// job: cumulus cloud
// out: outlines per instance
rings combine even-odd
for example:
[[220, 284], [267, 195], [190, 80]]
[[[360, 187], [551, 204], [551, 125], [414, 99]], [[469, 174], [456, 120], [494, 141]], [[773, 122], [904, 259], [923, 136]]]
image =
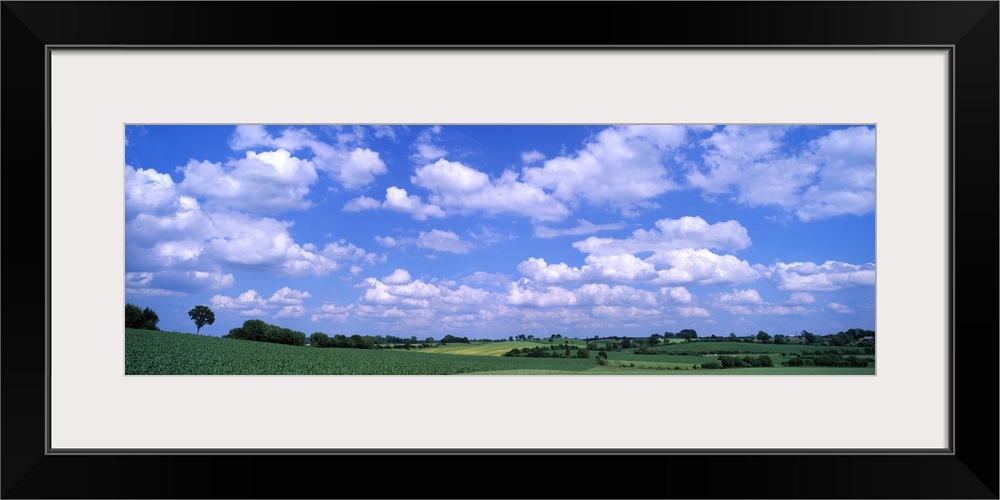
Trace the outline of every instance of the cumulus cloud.
[[358, 212], [367, 210], [384, 209], [410, 214], [416, 220], [425, 220], [429, 217], [441, 218], [445, 216], [444, 211], [438, 206], [431, 204], [425, 204], [417, 195], [409, 195], [405, 189], [392, 186], [387, 189], [384, 203], [363, 195], [349, 201], [344, 205], [343, 210], [349, 212]]
[[402, 279], [393, 279], [395, 273], [380, 280], [372, 277], [364, 279], [359, 286], [363, 290], [352, 310], [356, 316], [379, 321], [392, 321], [392, 328], [419, 326], [428, 326], [432, 318], [436, 327], [447, 328], [455, 327], [460, 323], [470, 326], [469, 322], [474, 322], [476, 327], [483, 327], [496, 316], [499, 302], [499, 294], [451, 282], [428, 283], [422, 280], [409, 280], [404, 283]]
[[301, 306], [285, 306], [281, 308], [276, 315], [272, 316], [275, 318], [296, 318], [302, 316], [305, 312], [305, 308]]
[[669, 301], [681, 303], [688, 303], [692, 302], [693, 298], [690, 292], [684, 287], [661, 287], [659, 292], [661, 296], [665, 297]]
[[407, 270], [403, 269], [399, 269], [397, 268], [389, 275], [382, 278], [381, 281], [386, 284], [395, 285], [408, 283], [412, 280], [411, 276]]
[[311, 162], [293, 157], [288, 150], [280, 150], [260, 153], [246, 152], [246, 158], [230, 161], [225, 164], [191, 160], [181, 169], [185, 179], [177, 186], [182, 193], [203, 198], [210, 203], [218, 203], [229, 208], [274, 214], [289, 210], [301, 210], [311, 207], [310, 202], [304, 198], [309, 192], [309, 188], [317, 179], [317, 174]]
[[630, 254], [622, 255], [588, 256], [585, 260], [586, 264], [581, 267], [572, 267], [564, 263], [549, 264], [542, 258], [530, 258], [518, 265], [518, 270], [532, 280], [544, 283], [564, 283], [584, 280], [599, 281], [647, 281], [656, 279], [659, 275], [652, 264]]
[[873, 127], [856, 127], [834, 130], [810, 143], [801, 151], [782, 151], [785, 134], [790, 130], [786, 127], [764, 127], [728, 126], [714, 133], [701, 143], [705, 148], [702, 165], [693, 167], [686, 178], [690, 186], [701, 188], [707, 197], [731, 193], [734, 201], [752, 206], [774, 205], [794, 213], [803, 221], [846, 214], [862, 215], [874, 210], [874, 190], [875, 132]]
[[417, 247], [443, 252], [461, 254], [468, 253], [472, 246], [471, 244], [462, 240], [456, 233], [449, 231], [442, 231], [434, 228], [433, 230], [426, 232], [421, 231], [415, 242]]
[[511, 213], [546, 221], [560, 220], [570, 213], [568, 208], [552, 197], [539, 187], [519, 181], [516, 173], [509, 170], [503, 172], [499, 178], [492, 179], [486, 174], [459, 162], [453, 162], [442, 159], [436, 162], [419, 167], [411, 178], [413, 184], [430, 190], [432, 194], [428, 199], [435, 204], [468, 212], [481, 211], [492, 214]]
[[312, 296], [307, 292], [294, 290], [286, 286], [279, 289], [269, 298], [265, 302], [269, 305], [300, 305], [303, 299], [309, 298]]
[[353, 304], [345, 306], [341, 306], [331, 303], [325, 303], [317, 309], [315, 313], [310, 316], [310, 320], [313, 322], [330, 321], [340, 322], [342, 323], [347, 321], [354, 306]]
[[802, 221], [845, 214], [861, 215], [874, 211], [875, 195], [875, 130], [869, 127], [853, 127], [848, 129], [836, 130], [813, 142], [811, 146], [810, 158], [820, 166], [818, 183], [806, 189], [802, 197], [802, 205], [797, 209], [797, 214]]
[[814, 295], [806, 292], [791, 292], [788, 302], [792, 304], [807, 304], [814, 303], [816, 299], [815, 299]]
[[590, 237], [585, 240], [573, 243], [574, 247], [586, 253], [603, 255], [633, 253], [648, 251], [657, 252], [679, 249], [707, 249], [738, 250], [748, 248], [751, 242], [746, 228], [734, 220], [709, 224], [700, 217], [685, 216], [678, 219], [660, 219], [655, 224], [655, 229], [647, 230], [641, 229], [635, 230], [629, 238], [623, 239]]
[[585, 281], [618, 282], [646, 282], [659, 285], [675, 285], [696, 284], [705, 285], [741, 283], [756, 280], [760, 275], [749, 263], [730, 255], [718, 255], [706, 250], [683, 249], [657, 253], [644, 260], [631, 254], [611, 255], [588, 255], [582, 267], [574, 267], [563, 263], [549, 264], [544, 259], [532, 257], [520, 263], [517, 267], [522, 274], [535, 281], [552, 284]]
[[210, 303], [211, 307], [218, 310], [231, 311], [237, 311], [255, 309], [262, 309], [265, 305], [265, 301], [255, 290], [250, 289], [236, 297], [232, 297], [220, 295], [216, 295], [210, 298]]
[[435, 191], [457, 193], [467, 193], [479, 191], [488, 185], [490, 181], [488, 175], [458, 162], [452, 162], [442, 159], [432, 164], [425, 165], [416, 169], [414, 175], [410, 177], [413, 184]]
[[408, 195], [405, 189], [394, 187], [389, 187], [386, 191], [386, 198], [383, 204], [383, 208], [410, 214], [416, 220], [424, 220], [428, 217], [434, 217], [439, 218], [445, 215], [441, 208], [432, 204], [424, 204], [418, 196], [414, 195]]
[[688, 249], [684, 249], [654, 254], [646, 260], [659, 266], [666, 267], [657, 271], [659, 277], [653, 282], [663, 284], [691, 284], [710, 285], [742, 283], [756, 280], [761, 276], [747, 261], [739, 259], [731, 255], [719, 255], [703, 249], [696, 250]]
[[273, 318], [292, 318], [302, 316], [305, 312], [305, 308], [301, 305], [304, 299], [312, 297], [308, 292], [296, 290], [286, 287], [282, 287], [274, 292], [269, 298], [265, 299], [255, 289], [250, 289], [235, 297], [216, 295], [209, 299], [209, 303], [212, 308], [220, 311], [235, 312], [247, 316], [260, 316], [265, 315], [267, 310], [279, 309]]
[[127, 255], [130, 265], [140, 268], [160, 268], [179, 265], [194, 269], [207, 267], [214, 268], [230, 265], [278, 272], [291, 275], [313, 274], [322, 276], [341, 268], [340, 261], [373, 263], [377, 257], [345, 241], [328, 244], [321, 250], [310, 244], [301, 245], [295, 242], [288, 231], [293, 223], [268, 217], [258, 217], [239, 212], [205, 211], [193, 198], [179, 197], [179, 209], [173, 214], [159, 215], [142, 213], [126, 224]]
[[871, 263], [858, 265], [835, 261], [827, 261], [820, 265], [812, 262], [777, 263], [769, 267], [757, 266], [761, 273], [767, 276], [776, 286], [780, 290], [803, 291], [831, 291], [854, 286], [870, 286], [875, 284], [875, 266]]
[[552, 191], [554, 197], [562, 201], [574, 204], [582, 200], [599, 205], [607, 205], [626, 209], [679, 187], [671, 178], [665, 164], [671, 152], [684, 143], [686, 132], [683, 126], [616, 126], [604, 130], [585, 144], [584, 148], [571, 155], [557, 157], [544, 162], [544, 166], [524, 168], [523, 176], [526, 183]]
[[535, 226], [535, 236], [541, 238], [554, 238], [559, 236], [592, 234], [601, 231], [620, 229], [626, 226], [622, 223], [617, 223], [595, 224], [583, 219], [579, 219], [577, 226], [568, 228], [553, 228], [543, 225]]
[[152, 169], [136, 169], [126, 164], [125, 171], [125, 205], [127, 212], [164, 213], [176, 209], [177, 199], [176, 185], [169, 174], [158, 172]]
[[[260, 147], [275, 147], [294, 152], [308, 147], [314, 155], [310, 162], [319, 170], [324, 171], [337, 180], [345, 187], [351, 189], [362, 187], [373, 182], [376, 176], [387, 173], [387, 168], [379, 153], [363, 147], [350, 148], [344, 146], [345, 141], [340, 141], [336, 146], [318, 140], [313, 133], [303, 128], [287, 128], [277, 137], [272, 136], [262, 125], [243, 125], [237, 127], [230, 139], [230, 145], [233, 150], [240, 151]], [[352, 138], [356, 138], [357, 134], [352, 134]]]

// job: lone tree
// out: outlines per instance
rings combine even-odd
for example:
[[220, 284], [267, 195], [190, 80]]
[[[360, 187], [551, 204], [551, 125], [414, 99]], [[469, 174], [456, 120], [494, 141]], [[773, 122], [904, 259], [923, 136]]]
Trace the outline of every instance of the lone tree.
[[200, 328], [207, 324], [211, 326], [214, 322], [214, 312], [206, 306], [202, 305], [197, 305], [188, 312], [189, 315], [196, 325], [197, 329], [196, 333], [200, 333]]

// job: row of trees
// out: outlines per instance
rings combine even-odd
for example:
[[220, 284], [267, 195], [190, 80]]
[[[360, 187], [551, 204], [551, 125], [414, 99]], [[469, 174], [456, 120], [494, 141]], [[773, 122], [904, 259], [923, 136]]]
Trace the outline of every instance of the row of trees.
[[832, 355], [824, 355], [820, 356], [801, 356], [785, 361], [784, 366], [807, 366], [830, 367], [867, 367], [870, 362], [866, 359], [861, 359], [854, 356], [850, 356], [844, 357]]
[[[564, 349], [556, 346], [544, 347], [526, 347], [522, 349], [515, 348], [507, 352], [502, 354], [502, 356], [509, 357], [523, 357], [546, 358], [570, 358], [572, 357], [584, 359], [589, 358], [589, 350], [574, 346]], [[571, 354], [572, 349], [576, 351], [575, 355]]]
[[270, 324], [258, 319], [245, 320], [242, 327], [231, 329], [229, 333], [222, 337], [226, 338], [256, 341], [290, 345], [305, 346], [306, 337], [304, 333]]
[[773, 361], [770, 356], [763, 355], [757, 356], [747, 356], [739, 357], [724, 355], [720, 355], [716, 361], [708, 362], [701, 365], [702, 369], [722, 369], [731, 368], [754, 367], [770, 367], [774, 366]]

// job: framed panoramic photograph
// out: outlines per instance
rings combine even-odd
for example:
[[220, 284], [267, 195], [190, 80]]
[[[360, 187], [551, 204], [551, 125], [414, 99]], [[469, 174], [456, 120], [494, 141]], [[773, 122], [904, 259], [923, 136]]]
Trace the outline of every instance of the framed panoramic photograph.
[[[416, 5], [388, 12], [377, 4], [113, 4], [4, 2], [4, 70], [24, 78], [5, 80], [3, 161], [8, 170], [8, 219], [20, 233], [4, 247], [27, 266], [37, 254], [45, 273], [38, 293], [8, 300], [8, 310], [39, 311], [43, 326], [23, 324], [4, 335], [4, 497], [310, 497], [312, 490], [286, 476], [328, 471], [375, 497], [474, 496], [426, 479], [385, 482], [385, 475], [450, 474], [489, 464], [574, 474], [611, 467], [643, 477], [532, 490], [503, 480], [488, 496], [997, 498], [996, 434], [976, 421], [996, 422], [996, 401], [976, 396], [957, 382], [976, 379], [995, 395], [997, 337], [957, 333], [995, 331], [995, 319], [957, 303], [986, 272], [960, 249], [995, 245], [995, 235], [956, 227], [993, 226], [997, 194], [997, 2], [711, 4], [673, 3], [575, 9], [570, 18], [636, 20], [612, 45], [582, 34], [571, 44], [498, 45], [482, 26], [458, 45], [446, 45], [412, 26]], [[710, 15], [720, 22], [697, 33], [681, 20]], [[96, 18], [129, 20], [95, 31]], [[373, 32], [356, 19], [385, 19]], [[513, 7], [496, 19], [522, 19]], [[718, 471], [742, 471], [719, 482]]]
[[641, 375], [676, 374], [875, 375], [875, 127], [870, 125], [331, 125], [296, 126], [130, 125], [125, 126], [125, 375]]

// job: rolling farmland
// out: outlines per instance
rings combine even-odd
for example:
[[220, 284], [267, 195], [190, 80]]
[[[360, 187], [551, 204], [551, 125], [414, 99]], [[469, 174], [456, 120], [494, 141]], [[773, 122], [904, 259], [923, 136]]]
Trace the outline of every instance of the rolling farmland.
[[[797, 353], [824, 350], [817, 346], [755, 344], [735, 342], [675, 343], [657, 346], [658, 354], [638, 354], [632, 349], [608, 352], [606, 364], [599, 363], [596, 352], [589, 352], [587, 358], [569, 357], [514, 357], [502, 355], [513, 349], [550, 348], [551, 344], [545, 340], [457, 343], [418, 349], [383, 349], [317, 348], [177, 333], [132, 329], [125, 329], [125, 375], [502, 375], [681, 375], [875, 375], [874, 356], [858, 356], [871, 361], [867, 367], [781, 366], [784, 359]], [[729, 352], [738, 351], [757, 358], [761, 355], [770, 357], [775, 366], [707, 370], [701, 367], [720, 358], [712, 352]], [[559, 339], [552, 351], [562, 353], [563, 341], [580, 349], [587, 343], [578, 339]]]

